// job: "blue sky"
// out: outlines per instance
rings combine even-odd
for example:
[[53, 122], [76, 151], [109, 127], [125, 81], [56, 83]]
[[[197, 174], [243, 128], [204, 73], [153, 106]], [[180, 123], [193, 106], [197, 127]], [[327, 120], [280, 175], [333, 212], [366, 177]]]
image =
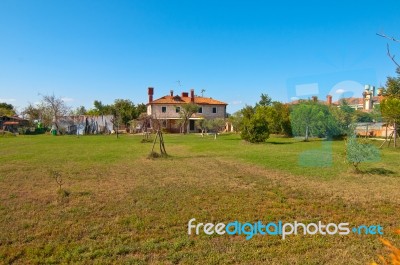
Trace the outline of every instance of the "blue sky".
[[[254, 104], [262, 93], [267, 93], [275, 100], [289, 102], [297, 85], [318, 84], [320, 97], [325, 98], [327, 93], [335, 94], [338, 89], [361, 93], [363, 84], [384, 85], [388, 75], [395, 76], [395, 67], [386, 54], [386, 40], [377, 36], [378, 31], [400, 38], [400, 1], [333, 1], [329, 3], [318, 1], [202, 1], [155, 1], [151, 0], [135, 1], [33, 1], [1, 0], [0, 5], [0, 101], [7, 101], [21, 109], [29, 103], [39, 102], [42, 94], [54, 94], [65, 99], [68, 104], [74, 107], [81, 105], [90, 108], [95, 99], [111, 104], [116, 98], [130, 99], [135, 103], [147, 103], [147, 86], [155, 87], [155, 98], [168, 94], [171, 88], [177, 93], [194, 89], [199, 95], [202, 88], [206, 90], [205, 95], [229, 103], [228, 112], [233, 112], [248, 104]], [[392, 44], [392, 51], [400, 57], [400, 45]]]

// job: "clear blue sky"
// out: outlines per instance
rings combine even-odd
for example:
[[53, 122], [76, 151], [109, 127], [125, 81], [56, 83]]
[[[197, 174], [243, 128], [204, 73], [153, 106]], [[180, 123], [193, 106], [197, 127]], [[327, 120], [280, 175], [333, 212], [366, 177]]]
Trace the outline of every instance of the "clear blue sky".
[[[329, 3], [322, 1], [211, 1], [206, 0], [168, 1], [87, 1], [0, 0], [0, 100], [9, 102], [20, 108], [40, 100], [39, 94], [53, 94], [65, 98], [68, 104], [74, 107], [81, 105], [90, 108], [95, 99], [111, 104], [116, 98], [130, 99], [135, 103], [147, 102], [147, 86], [154, 86], [156, 98], [168, 94], [171, 88], [177, 93], [194, 88], [197, 93], [204, 88], [206, 95], [229, 103], [228, 111], [233, 112], [248, 104], [254, 104], [262, 93], [268, 93], [274, 100], [289, 101], [297, 85], [318, 84], [320, 98], [337, 89], [359, 91], [364, 84], [379, 85], [384, 84], [388, 75], [395, 76], [395, 67], [386, 55], [386, 40], [375, 35], [378, 31], [400, 38], [400, 1], [333, 1]], [[393, 53], [397, 53], [400, 61], [400, 45], [392, 44]]]

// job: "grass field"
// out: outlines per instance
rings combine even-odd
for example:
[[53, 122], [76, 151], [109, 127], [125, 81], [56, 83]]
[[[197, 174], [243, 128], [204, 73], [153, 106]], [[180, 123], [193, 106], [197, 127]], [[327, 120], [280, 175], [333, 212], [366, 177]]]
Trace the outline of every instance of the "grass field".
[[[364, 224], [368, 225], [379, 224], [384, 227], [385, 237], [399, 246], [400, 240], [392, 232], [400, 226], [400, 181], [399, 150], [383, 148], [380, 161], [362, 165], [363, 174], [355, 174], [345, 160], [343, 141], [315, 141], [306, 143], [295, 139], [271, 138], [264, 144], [248, 144], [235, 135], [223, 135], [216, 139], [194, 135], [164, 135], [169, 158], [147, 159], [152, 143], [140, 143], [141, 136], [124, 135], [118, 139], [114, 136], [57, 137], [43, 135], [0, 138], [0, 264], [56, 264], [60, 263], [105, 264], [292, 264], [367, 264], [385, 252], [376, 235], [290, 236], [285, 240], [272, 236], [257, 236], [247, 241], [244, 236], [227, 236], [187, 235], [187, 223], [193, 217], [200, 222], [261, 221], [311, 222]], [[60, 173], [64, 183], [62, 187], [67, 193], [60, 194], [58, 185], [50, 173], [53, 169]], [[320, 157], [325, 158], [324, 167], [317, 167]]]

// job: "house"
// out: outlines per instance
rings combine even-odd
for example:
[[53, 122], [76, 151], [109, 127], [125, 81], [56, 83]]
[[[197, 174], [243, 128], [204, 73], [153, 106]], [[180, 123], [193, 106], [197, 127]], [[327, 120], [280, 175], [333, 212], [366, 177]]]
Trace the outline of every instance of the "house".
[[170, 94], [157, 99], [153, 100], [154, 91], [154, 87], [148, 87], [148, 96], [149, 98], [147, 106], [147, 114], [152, 117], [153, 120], [157, 120], [162, 128], [170, 132], [180, 132], [181, 128], [179, 122], [181, 119], [181, 107], [186, 104], [192, 103], [199, 106], [199, 110], [190, 117], [188, 125], [187, 131], [192, 132], [196, 132], [195, 120], [205, 119], [226, 118], [226, 111], [227, 103], [207, 97], [201, 97], [194, 94], [194, 89], [190, 89], [190, 96], [188, 92], [182, 92], [181, 95], [175, 95], [171, 89]]
[[[365, 90], [362, 94], [363, 97], [358, 98], [354, 97], [340, 99], [346, 101], [350, 107], [356, 110], [359, 110], [367, 112], [371, 112], [375, 106], [379, 105], [383, 97], [383, 88], [376, 89], [374, 86], [366, 85], [364, 86]], [[341, 103], [338, 101], [333, 104], [335, 104], [339, 105]]]
[[0, 130], [7, 131], [15, 133], [18, 132], [18, 129], [21, 128], [29, 126], [29, 121], [25, 119], [21, 118], [17, 116], [11, 116], [13, 117], [5, 116], [1, 116], [0, 119]]

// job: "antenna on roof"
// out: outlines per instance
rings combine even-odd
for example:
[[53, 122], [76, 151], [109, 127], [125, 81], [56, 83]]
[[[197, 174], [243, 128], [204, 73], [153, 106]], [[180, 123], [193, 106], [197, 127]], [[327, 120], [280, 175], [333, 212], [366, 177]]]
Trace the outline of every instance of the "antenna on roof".
[[203, 89], [201, 91], [202, 98], [203, 97], [203, 93], [207, 90]]
[[181, 81], [179, 80], [175, 81], [177, 82], [179, 87], [181, 87]]

